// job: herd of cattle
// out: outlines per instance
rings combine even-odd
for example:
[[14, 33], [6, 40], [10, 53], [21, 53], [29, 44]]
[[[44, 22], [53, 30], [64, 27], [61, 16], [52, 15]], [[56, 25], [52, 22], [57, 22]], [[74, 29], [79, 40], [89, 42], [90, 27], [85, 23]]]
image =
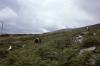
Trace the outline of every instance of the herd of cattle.
[[[41, 39], [39, 38], [35, 38], [34, 40], [34, 44], [41, 44]], [[13, 50], [13, 46], [11, 45], [10, 45], [7, 50], [9, 51]], [[25, 46], [26, 45], [22, 45], [23, 49]]]

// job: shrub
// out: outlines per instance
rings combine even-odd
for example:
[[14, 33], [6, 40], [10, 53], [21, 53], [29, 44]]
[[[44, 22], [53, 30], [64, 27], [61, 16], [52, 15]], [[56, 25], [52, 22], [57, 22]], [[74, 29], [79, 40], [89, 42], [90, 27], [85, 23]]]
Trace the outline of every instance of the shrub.
[[81, 47], [88, 47], [95, 46], [99, 45], [100, 42], [96, 39], [93, 37], [86, 37], [83, 43], [83, 46]]
[[88, 59], [91, 58], [92, 53], [90, 52], [86, 52], [82, 55], [78, 55], [72, 58], [71, 61], [70, 65], [68, 66], [87, 66]]
[[5, 58], [7, 56], [8, 52], [8, 51], [4, 49], [0, 49], [0, 58]]
[[97, 54], [96, 55], [96, 66], [100, 66], [100, 53], [99, 53]]

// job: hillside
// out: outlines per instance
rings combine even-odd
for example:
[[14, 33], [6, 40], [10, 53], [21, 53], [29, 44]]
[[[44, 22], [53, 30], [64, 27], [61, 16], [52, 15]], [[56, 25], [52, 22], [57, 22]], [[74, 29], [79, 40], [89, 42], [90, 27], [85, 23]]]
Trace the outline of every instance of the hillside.
[[98, 24], [97, 24], [89, 26], [91, 28], [100, 29], [100, 23]]
[[[91, 66], [89, 65], [95, 66], [99, 66], [100, 64], [100, 24], [95, 24], [97, 25], [93, 25], [80, 28], [71, 29], [67, 29], [59, 30], [54, 32], [41, 34], [32, 35], [26, 35], [24, 34], [23, 36], [13, 35], [0, 37], [0, 66]], [[95, 52], [89, 51], [84, 52], [81, 56], [79, 53], [80, 53], [80, 50], [92, 47], [94, 47], [95, 45], [96, 49]], [[75, 42], [76, 37], [81, 34], [84, 38], [83, 43]], [[34, 43], [34, 39], [38, 37], [41, 38], [42, 42], [43, 43], [39, 44]], [[10, 51], [8, 51], [8, 49], [10, 45], [11, 45], [13, 49]], [[92, 61], [90, 61], [88, 60], [92, 58]], [[88, 29], [88, 31], [86, 27], [90, 27]], [[95, 56], [95, 58], [93, 57], [91, 56]], [[96, 35], [93, 34], [96, 33]], [[94, 63], [94, 64], [91, 63], [95, 62]]]
[[87, 27], [90, 29], [95, 29], [100, 30], [100, 22], [99, 24], [91, 25], [83, 27], [79, 28], [70, 28], [58, 30], [52, 32], [44, 33], [45, 34], [59, 33], [66, 32], [74, 30], [76, 31], [77, 30], [85, 30], [86, 28]]

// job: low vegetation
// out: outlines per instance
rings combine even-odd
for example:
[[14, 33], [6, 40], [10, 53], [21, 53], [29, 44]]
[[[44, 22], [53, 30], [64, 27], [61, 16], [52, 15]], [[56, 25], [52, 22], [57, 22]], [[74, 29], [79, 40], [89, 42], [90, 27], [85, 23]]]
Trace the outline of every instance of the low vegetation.
[[[91, 35], [93, 34], [88, 34], [84, 35], [84, 39], [85, 38], [82, 44], [78, 43], [75, 43], [74, 39], [76, 36], [77, 35], [82, 31], [78, 30], [72, 30], [70, 31], [57, 33], [45, 34], [39, 36], [37, 37], [40, 37], [42, 39], [42, 43], [40, 44], [35, 44], [33, 40], [38, 36], [35, 36], [28, 36], [14, 37], [10, 37], [3, 39], [0, 38], [0, 66], [89, 66], [89, 59], [93, 56], [91, 55], [95, 55], [96, 57], [95, 59], [96, 63], [92, 66], [99, 66], [100, 64], [100, 35], [99, 36], [100, 32], [98, 31], [96, 31], [97, 35], [95, 36]], [[78, 54], [80, 53], [80, 49], [84, 48], [93, 47], [91, 46], [96, 46], [97, 48], [95, 53], [91, 51], [84, 52], [83, 54]], [[13, 50], [9, 51], [7, 50], [10, 45], [14, 46], [13, 47]], [[26, 45], [23, 47], [21, 46]], [[89, 31], [90, 33], [92, 32], [90, 31]]]

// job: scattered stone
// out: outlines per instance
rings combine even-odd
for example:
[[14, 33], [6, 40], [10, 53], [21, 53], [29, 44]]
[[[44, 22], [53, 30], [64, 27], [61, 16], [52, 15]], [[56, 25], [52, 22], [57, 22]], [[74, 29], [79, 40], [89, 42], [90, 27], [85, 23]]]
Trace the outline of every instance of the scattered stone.
[[82, 43], [84, 38], [82, 35], [78, 35], [75, 40], [75, 42], [80, 43]]
[[93, 53], [96, 49], [96, 47], [88, 47], [90, 48], [81, 49], [79, 54], [81, 55], [82, 54], [87, 51], [90, 52], [88, 51], [93, 51]]

